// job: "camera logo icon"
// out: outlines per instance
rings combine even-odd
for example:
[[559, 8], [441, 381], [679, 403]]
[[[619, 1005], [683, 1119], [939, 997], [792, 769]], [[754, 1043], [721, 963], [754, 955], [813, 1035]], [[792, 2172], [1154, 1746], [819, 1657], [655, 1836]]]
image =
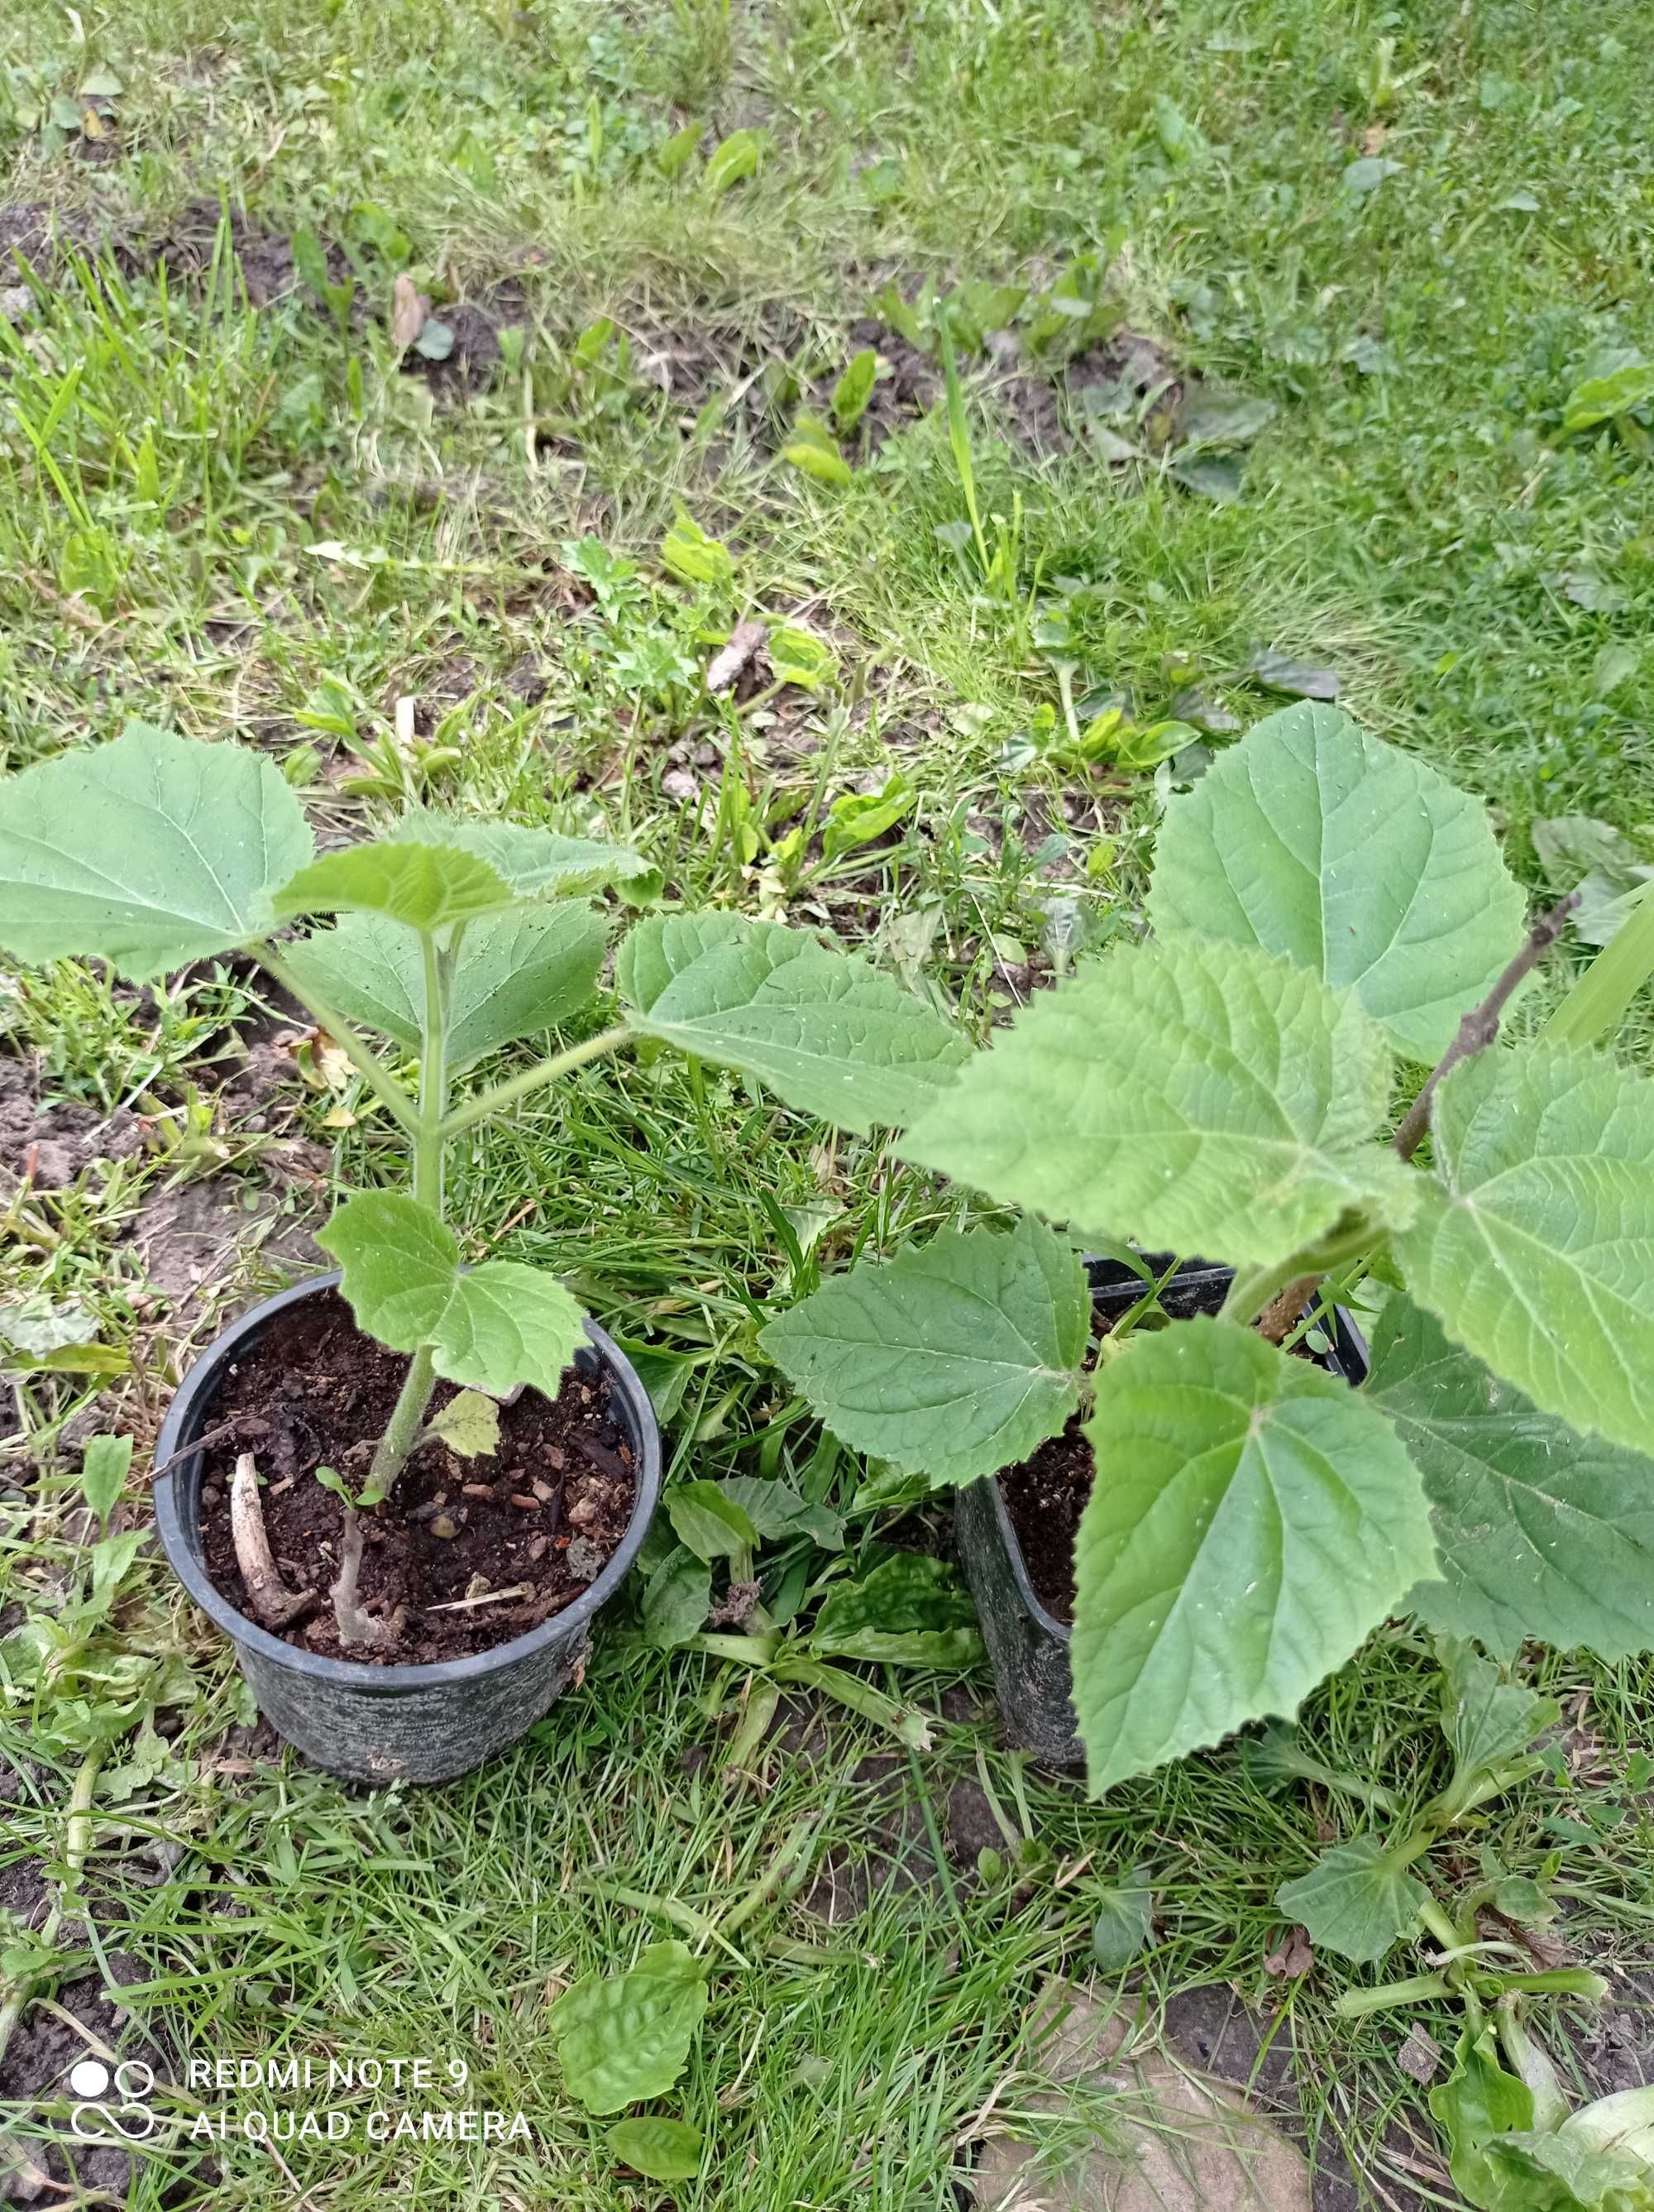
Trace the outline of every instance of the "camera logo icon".
[[[70, 2069], [66, 2085], [76, 2100], [70, 2114], [70, 2130], [77, 2141], [94, 2144], [142, 2143], [154, 2135], [162, 2124], [143, 2102], [154, 2089], [156, 2078], [154, 2069], [141, 2059], [121, 2061], [112, 2069], [100, 2060], [89, 2057], [79, 2061]], [[112, 2096], [119, 2102], [104, 2101]]]

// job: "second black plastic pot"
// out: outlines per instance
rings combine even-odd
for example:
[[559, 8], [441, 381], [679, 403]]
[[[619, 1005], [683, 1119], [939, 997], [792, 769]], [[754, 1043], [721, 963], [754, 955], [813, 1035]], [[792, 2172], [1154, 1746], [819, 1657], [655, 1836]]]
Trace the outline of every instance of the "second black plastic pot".
[[[1070, 1767], [1084, 1761], [1071, 1700], [1070, 1625], [1050, 1613], [1033, 1588], [997, 1479], [991, 1477], [962, 1487], [954, 1494], [955, 1534], [961, 1566], [976, 1604], [994, 1674], [1006, 1741], [1048, 1764]], [[1233, 1279], [1233, 1270], [1195, 1260], [1182, 1267], [1160, 1294], [1160, 1305], [1175, 1321], [1216, 1311]], [[1121, 1314], [1142, 1294], [1142, 1280], [1118, 1261], [1098, 1260], [1088, 1262], [1095, 1306], [1106, 1316]], [[1368, 1372], [1366, 1346], [1349, 1316], [1338, 1309], [1332, 1346], [1317, 1363], [1357, 1387]], [[1158, 1274], [1171, 1263], [1171, 1255], [1146, 1255], [1145, 1263]]]
[[492, 1650], [435, 1664], [375, 1667], [323, 1656], [289, 1644], [242, 1616], [217, 1589], [207, 1574], [199, 1523], [203, 1455], [178, 1457], [212, 1426], [219, 1389], [228, 1369], [277, 1313], [331, 1291], [340, 1278], [335, 1273], [302, 1283], [260, 1304], [215, 1339], [188, 1371], [175, 1395], [156, 1443], [156, 1464], [168, 1467], [154, 1485], [157, 1529], [171, 1565], [191, 1597], [231, 1640], [262, 1712], [282, 1735], [318, 1765], [350, 1779], [377, 1784], [439, 1782], [467, 1772], [511, 1743], [540, 1718], [581, 1668], [591, 1650], [591, 1623], [622, 1582], [644, 1541], [657, 1504], [662, 1475], [659, 1431], [647, 1394], [633, 1368], [608, 1335], [591, 1322], [576, 1365], [609, 1377], [610, 1402], [632, 1450], [637, 1486], [633, 1511], [622, 1541], [586, 1592], [543, 1625]]

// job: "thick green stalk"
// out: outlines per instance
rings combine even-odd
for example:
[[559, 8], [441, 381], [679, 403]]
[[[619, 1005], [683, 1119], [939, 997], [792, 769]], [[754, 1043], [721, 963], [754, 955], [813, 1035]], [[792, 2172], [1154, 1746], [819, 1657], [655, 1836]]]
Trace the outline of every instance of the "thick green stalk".
[[[433, 933], [421, 933], [425, 998], [418, 1109], [414, 1137], [413, 1195], [440, 1217], [444, 1211], [444, 1121], [447, 1103], [446, 1036], [448, 1023], [448, 983], [454, 944], [445, 963]], [[374, 1455], [361, 1504], [374, 1504], [390, 1493], [424, 1426], [437, 1380], [430, 1346], [421, 1346], [412, 1357], [393, 1412]]]
[[440, 1128], [445, 1139], [510, 1105], [560, 1076], [616, 1050], [633, 1035], [627, 1025], [621, 1024], [598, 1034], [510, 1079], [495, 1085], [446, 1115]]
[[359, 1501], [364, 1507], [379, 1503], [391, 1490], [423, 1427], [436, 1381], [433, 1350], [427, 1346], [416, 1350], [410, 1361], [399, 1396], [373, 1460], [367, 1485]]
[[425, 1002], [418, 1113], [419, 1126], [415, 1151], [414, 1196], [441, 1216], [444, 1194], [443, 1162], [445, 1140], [442, 1126], [447, 1106], [446, 1043], [447, 1006], [441, 959], [433, 934], [426, 931], [421, 938], [424, 974]]

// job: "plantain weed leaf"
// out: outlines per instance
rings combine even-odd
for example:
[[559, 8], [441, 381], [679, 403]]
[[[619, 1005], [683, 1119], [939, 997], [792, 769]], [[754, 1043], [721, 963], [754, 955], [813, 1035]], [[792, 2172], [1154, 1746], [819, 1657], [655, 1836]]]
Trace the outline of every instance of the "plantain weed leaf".
[[132, 1454], [132, 1441], [130, 1437], [103, 1434], [88, 1438], [83, 1450], [80, 1484], [82, 1497], [101, 1525], [106, 1526], [124, 1487]]
[[607, 2146], [614, 2160], [651, 2179], [664, 2183], [694, 2179], [699, 2172], [704, 2141], [700, 2130], [683, 2122], [654, 2116], [637, 2116], [617, 2124], [607, 2132]]
[[688, 2061], [689, 2048], [708, 2004], [706, 1969], [681, 1941], [670, 1940], [645, 1946], [636, 1965], [621, 1975], [587, 1974], [564, 1993], [551, 2008], [546, 2022], [556, 2044], [566, 2087], [591, 2112], [601, 2116], [670, 2091]]

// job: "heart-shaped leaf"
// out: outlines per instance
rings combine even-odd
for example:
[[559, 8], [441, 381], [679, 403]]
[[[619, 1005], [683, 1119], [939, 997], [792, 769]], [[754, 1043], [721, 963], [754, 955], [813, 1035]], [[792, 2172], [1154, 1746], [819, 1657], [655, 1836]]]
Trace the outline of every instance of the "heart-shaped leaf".
[[1420, 1911], [1430, 1895], [1399, 1850], [1376, 1836], [1366, 1836], [1323, 1851], [1308, 1874], [1278, 1887], [1275, 1900], [1281, 1911], [1303, 1926], [1317, 1948], [1331, 1951], [1357, 1964], [1371, 1964], [1383, 1958], [1397, 1942], [1418, 1930]]
[[1463, 1011], [1484, 997], [1523, 939], [1524, 894], [1505, 866], [1484, 808], [1419, 760], [1366, 735], [1337, 708], [1304, 703], [1264, 719], [1168, 807], [1158, 843], [1148, 908], [1156, 928], [1261, 947], [1354, 994], [1404, 1054], [1433, 1064], [1448, 1047]]
[[289, 917], [316, 912], [349, 910], [372, 912], [415, 930], [430, 932], [511, 907], [515, 894], [494, 868], [459, 848], [375, 841], [329, 854], [294, 877], [277, 895], [277, 912]]
[[272, 762], [246, 748], [191, 741], [142, 723], [130, 722], [113, 743], [57, 756], [6, 781], [0, 806], [0, 942], [15, 958], [33, 963], [74, 956], [106, 958], [130, 980], [142, 982], [257, 938], [273, 927], [272, 894], [309, 860], [313, 843], [302, 810]]
[[1293, 1713], [1310, 1688], [1344, 1660], [1435, 1561], [1427, 1511], [1417, 1474], [1388, 1422], [1344, 1383], [1240, 1328], [1201, 1316], [1156, 1333], [1139, 1334], [1101, 1370], [1088, 1431], [1098, 1471], [1076, 1540], [1073, 1664], [1075, 1708], [1094, 1792], [1220, 1738], [1252, 1717]]
[[1563, 1421], [1639, 1452], [1654, 1451], [1654, 1085], [1591, 1052], [1539, 1047], [1516, 1051], [1487, 1050], [1453, 1069], [1436, 1091], [1431, 1122], [1439, 1176], [1425, 1180], [1416, 1221], [1397, 1237], [1394, 1248], [1413, 1297], [1436, 1315], [1448, 1334]]
[[741, 1069], [766, 1083], [789, 1104], [859, 1133], [912, 1120], [948, 1082], [969, 1048], [957, 1033], [898, 982], [860, 959], [827, 949], [801, 932], [724, 913], [650, 917], [635, 927], [620, 951], [615, 982], [636, 1029], [707, 1060]]
[[942, 1232], [921, 1247], [907, 1246], [888, 1262], [868, 1262], [834, 1278], [762, 1330], [760, 1342], [835, 1435], [854, 1448], [926, 1474], [936, 1483], [967, 1481], [1019, 1462], [1060, 1429], [1078, 1402], [1078, 1374], [1089, 1337], [1090, 1297], [1083, 1267], [1075, 1252], [1029, 1216], [1011, 1234]]
[[439, 1376], [499, 1396], [525, 1382], [554, 1400], [563, 1374], [585, 1338], [584, 1315], [577, 1302], [555, 1277], [518, 1263], [493, 1260], [461, 1273], [457, 1239], [436, 1214], [404, 1193], [370, 1192], [345, 1200], [316, 1239], [343, 1270], [341, 1288], [360, 1328], [392, 1350], [409, 1352], [429, 1345]]
[[1451, 1345], [1436, 1321], [1402, 1297], [1391, 1297], [1374, 1334], [1367, 1396], [1391, 1419], [1419, 1470], [1432, 1505], [1443, 1578], [1420, 1585], [1409, 1602], [1437, 1630], [1475, 1639], [1508, 1662], [1530, 1636], [1565, 1650], [1587, 1649], [1612, 1662], [1654, 1647], [1654, 1460], [1579, 1433], [1496, 1377], [1474, 1356]]
[[912, 1129], [901, 1148], [907, 1158], [1052, 1218], [1088, 1220], [1140, 1245], [1260, 1265], [1283, 1260], [1357, 1206], [1393, 1220], [1409, 1217], [1417, 1176], [1371, 1141], [1389, 1107], [1390, 1055], [1382, 1036], [1350, 997], [1256, 950], [1184, 939], [1116, 950], [1029, 1002]]
[[[504, 1045], [562, 1022], [587, 1001], [594, 990], [607, 936], [603, 917], [582, 902], [569, 901], [484, 916], [470, 924], [462, 942], [451, 982], [447, 1054], [449, 1067], [461, 1070]], [[287, 949], [286, 960], [300, 983], [314, 988], [348, 1018], [389, 1037], [410, 1052], [418, 1050], [423, 1032], [424, 981], [419, 941], [409, 931], [379, 914], [355, 914]]]

